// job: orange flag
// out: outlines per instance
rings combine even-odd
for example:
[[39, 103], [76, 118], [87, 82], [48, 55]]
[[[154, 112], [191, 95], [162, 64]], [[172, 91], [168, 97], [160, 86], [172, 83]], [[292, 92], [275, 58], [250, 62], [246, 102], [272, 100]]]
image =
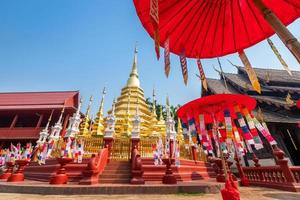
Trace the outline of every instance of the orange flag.
[[170, 68], [170, 58], [169, 43], [169, 37], [165, 40], [164, 45], [164, 56], [165, 70], [165, 74], [167, 78], [169, 76]]
[[246, 55], [243, 50], [237, 53], [239, 53], [239, 56], [241, 60], [245, 67], [246, 73], [247, 71], [248, 76], [253, 88], [260, 94], [261, 94], [261, 89], [260, 84], [258, 80], [257, 76], [248, 59]]
[[187, 61], [185, 55], [184, 56], [184, 51], [182, 51], [182, 53], [180, 55], [180, 61], [182, 72], [183, 77], [185, 85], [187, 85], [188, 77]]
[[159, 27], [159, 11], [158, 0], [150, 0], [150, 17], [151, 21], [154, 31], [154, 36], [153, 36], [155, 44], [155, 49], [157, 58], [159, 61], [160, 55], [160, 44]]
[[201, 78], [203, 88], [204, 88], [207, 92], [208, 88], [206, 77], [200, 60], [201, 59], [197, 59], [197, 64], [200, 75], [200, 80]]

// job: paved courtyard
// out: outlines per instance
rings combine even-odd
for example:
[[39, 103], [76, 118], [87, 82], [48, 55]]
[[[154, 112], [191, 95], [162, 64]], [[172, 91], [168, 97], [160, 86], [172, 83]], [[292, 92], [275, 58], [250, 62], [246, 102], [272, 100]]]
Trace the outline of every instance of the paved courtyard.
[[[222, 199], [220, 194], [186, 194], [164, 195], [73, 195], [75, 196], [69, 195], [38, 195], [22, 194], [6, 193], [2, 193], [0, 196], [0, 200], [59, 200], [92, 200], [142, 200], [177, 200], [220, 200]], [[287, 200], [300, 200], [300, 193], [287, 192], [283, 191], [264, 188], [256, 187], [252, 187], [250, 188], [240, 188], [241, 194], [241, 200], [280, 200], [282, 199]]]

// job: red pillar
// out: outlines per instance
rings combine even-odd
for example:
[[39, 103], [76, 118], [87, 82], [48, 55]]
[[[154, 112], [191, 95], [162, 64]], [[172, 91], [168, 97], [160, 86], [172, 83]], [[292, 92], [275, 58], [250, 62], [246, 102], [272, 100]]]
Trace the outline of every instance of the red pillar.
[[198, 160], [197, 154], [197, 150], [195, 146], [194, 145], [190, 148], [192, 148], [192, 152], [193, 160], [196, 161]]
[[42, 114], [41, 114], [37, 123], [36, 128], [36, 129], [40, 128], [44, 115]]
[[10, 129], [14, 128], [18, 118], [18, 117], [17, 113], [14, 117], [14, 118], [10, 126]]

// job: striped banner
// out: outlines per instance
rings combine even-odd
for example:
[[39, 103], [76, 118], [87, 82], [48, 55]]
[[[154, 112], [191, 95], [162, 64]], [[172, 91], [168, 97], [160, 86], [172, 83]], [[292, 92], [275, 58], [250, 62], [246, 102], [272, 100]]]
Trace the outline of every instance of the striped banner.
[[170, 57], [169, 42], [169, 37], [165, 40], [164, 45], [164, 58], [165, 70], [165, 74], [167, 78], [168, 78], [170, 70]]
[[182, 72], [183, 77], [185, 85], [187, 85], [188, 77], [187, 61], [185, 56], [184, 54], [184, 50], [180, 55], [180, 61]]
[[160, 55], [160, 44], [159, 27], [159, 9], [158, 0], [150, 0], [150, 17], [152, 25], [154, 30], [154, 34], [153, 36], [155, 44], [155, 49], [157, 58], [159, 61]]
[[200, 59], [197, 59], [197, 64], [200, 75], [200, 77], [202, 84], [203, 88], [207, 91], [208, 90], [208, 86], [205, 74], [201, 63]]

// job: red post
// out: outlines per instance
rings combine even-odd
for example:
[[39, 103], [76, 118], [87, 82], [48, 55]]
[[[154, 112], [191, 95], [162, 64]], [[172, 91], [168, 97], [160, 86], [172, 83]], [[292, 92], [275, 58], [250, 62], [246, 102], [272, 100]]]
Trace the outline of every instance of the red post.
[[17, 113], [14, 117], [14, 118], [10, 126], [10, 129], [14, 128], [16, 123], [18, 119], [18, 116]]
[[73, 161], [73, 159], [71, 158], [57, 158], [58, 163], [59, 161], [60, 167], [57, 171], [55, 176], [51, 178], [50, 183], [51, 184], [67, 184], [68, 180], [68, 177], [66, 173], [65, 165]]
[[7, 180], [11, 175], [12, 174], [14, 165], [13, 162], [6, 162], [6, 168], [7, 168], [5, 172], [1, 175], [0, 174], [0, 179], [5, 180]]
[[18, 168], [15, 173], [12, 174], [7, 180], [7, 182], [20, 182], [24, 181], [24, 170], [25, 166], [30, 162], [27, 160], [16, 160], [15, 162], [17, 166], [18, 164]]
[[176, 178], [173, 173], [171, 166], [173, 163], [174, 165], [175, 159], [169, 158], [166, 158], [162, 159], [165, 164], [166, 164], [166, 171], [164, 176], [163, 177], [162, 183], [165, 184], [177, 184], [177, 182]]
[[216, 177], [216, 181], [219, 182], [225, 182], [225, 175], [223, 166], [222, 161], [220, 158], [214, 158], [212, 161], [214, 162], [216, 169], [217, 176]]
[[174, 150], [173, 152], [174, 148], [174, 140], [172, 139], [170, 139], [169, 151], [170, 153], [170, 158], [173, 158], [173, 156]]
[[236, 155], [238, 154], [235, 154], [235, 158], [234, 158], [236, 162], [237, 169], [238, 169], [241, 182], [241, 185], [244, 186], [249, 186], [249, 181], [247, 177], [245, 175], [240, 163], [240, 158]]
[[195, 146], [194, 145], [190, 148], [192, 148], [192, 152], [193, 160], [196, 161], [198, 160], [197, 154], [197, 150]]
[[40, 128], [44, 115], [42, 113], [39, 117], [39, 119], [35, 128], [37, 129]]
[[284, 175], [287, 182], [292, 183], [296, 183], [296, 181], [295, 177], [294, 177], [292, 172], [288, 165], [288, 160], [286, 159], [284, 159], [285, 154], [284, 153], [277, 145], [273, 145], [273, 153], [277, 158], [277, 162], [281, 169]]
[[261, 167], [260, 163], [259, 165], [259, 160], [255, 154], [253, 152], [253, 158], [252, 159], [254, 162], [255, 167]]

